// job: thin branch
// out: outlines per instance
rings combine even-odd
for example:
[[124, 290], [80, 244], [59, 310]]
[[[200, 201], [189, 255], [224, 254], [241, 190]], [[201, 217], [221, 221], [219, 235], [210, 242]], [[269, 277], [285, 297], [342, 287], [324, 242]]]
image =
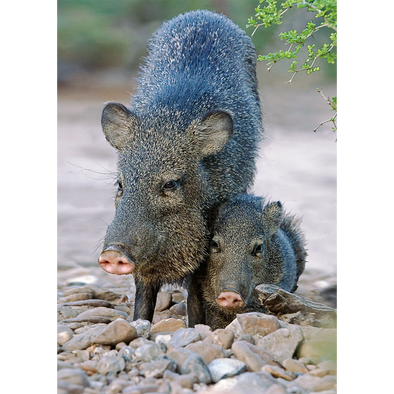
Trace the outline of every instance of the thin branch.
[[315, 132], [323, 125], [329, 122], [332, 122], [334, 126], [335, 130], [337, 129], [335, 120], [337, 116], [337, 115], [336, 113], [334, 117], [322, 122], [314, 129], [313, 128], [313, 132]]

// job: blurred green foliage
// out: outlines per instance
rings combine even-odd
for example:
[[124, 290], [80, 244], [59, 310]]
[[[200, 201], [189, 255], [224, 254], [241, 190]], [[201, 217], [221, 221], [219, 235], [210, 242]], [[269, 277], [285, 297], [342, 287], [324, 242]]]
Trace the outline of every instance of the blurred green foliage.
[[[147, 41], [164, 20], [170, 19], [178, 14], [197, 9], [206, 9], [223, 13], [229, 17], [250, 35], [246, 28], [247, 21], [256, 6], [256, 0], [120, 0], [58, 0], [58, 61], [60, 66], [67, 67], [75, 66], [90, 70], [98, 70], [108, 68], [121, 68], [128, 69], [137, 67], [145, 53]], [[253, 40], [257, 50], [261, 53], [265, 48], [265, 44], [273, 40], [276, 31], [272, 29], [263, 32]]]

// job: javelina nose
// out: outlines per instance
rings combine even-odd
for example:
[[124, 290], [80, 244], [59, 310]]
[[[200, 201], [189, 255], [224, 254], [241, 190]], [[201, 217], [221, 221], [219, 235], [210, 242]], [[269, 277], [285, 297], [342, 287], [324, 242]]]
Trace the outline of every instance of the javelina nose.
[[103, 270], [109, 273], [119, 275], [131, 274], [135, 267], [134, 263], [131, 262], [125, 254], [119, 251], [112, 249], [108, 248], [102, 252], [98, 260], [98, 263]]
[[231, 291], [224, 291], [220, 293], [220, 294], [216, 300], [216, 301], [221, 307], [228, 308], [238, 308], [243, 306], [244, 302], [241, 296], [237, 292]]

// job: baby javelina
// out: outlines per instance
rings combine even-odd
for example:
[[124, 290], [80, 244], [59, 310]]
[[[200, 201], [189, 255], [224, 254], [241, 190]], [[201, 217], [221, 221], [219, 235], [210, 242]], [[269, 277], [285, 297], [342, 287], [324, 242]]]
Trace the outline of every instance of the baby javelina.
[[214, 224], [214, 235], [211, 242], [210, 253], [204, 277], [202, 281], [204, 308], [206, 316], [206, 324], [210, 325], [212, 329], [223, 328], [236, 318], [236, 314], [251, 311], [265, 311], [258, 298], [258, 294], [254, 287], [260, 284], [275, 284], [288, 291], [292, 292], [296, 290], [298, 278], [304, 270], [307, 255], [305, 237], [299, 226], [301, 220], [285, 213], [280, 202], [266, 202], [264, 198], [247, 194], [238, 196], [223, 204], [219, 209]]

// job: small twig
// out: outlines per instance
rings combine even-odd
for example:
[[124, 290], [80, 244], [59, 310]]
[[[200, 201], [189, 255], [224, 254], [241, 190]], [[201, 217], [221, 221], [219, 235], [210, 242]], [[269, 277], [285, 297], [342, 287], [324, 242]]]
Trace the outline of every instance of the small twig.
[[336, 113], [334, 117], [322, 122], [314, 129], [313, 128], [313, 132], [315, 132], [323, 125], [329, 122], [332, 122], [334, 125], [335, 129], [337, 129], [336, 125], [335, 120], [337, 116], [337, 115]]
[[333, 103], [331, 99], [330, 101], [330, 98], [325, 96], [323, 93], [323, 90], [320, 88], [317, 89], [317, 90], [323, 98], [330, 105], [332, 109], [336, 111], [337, 109], [336, 105], [334, 104]]

